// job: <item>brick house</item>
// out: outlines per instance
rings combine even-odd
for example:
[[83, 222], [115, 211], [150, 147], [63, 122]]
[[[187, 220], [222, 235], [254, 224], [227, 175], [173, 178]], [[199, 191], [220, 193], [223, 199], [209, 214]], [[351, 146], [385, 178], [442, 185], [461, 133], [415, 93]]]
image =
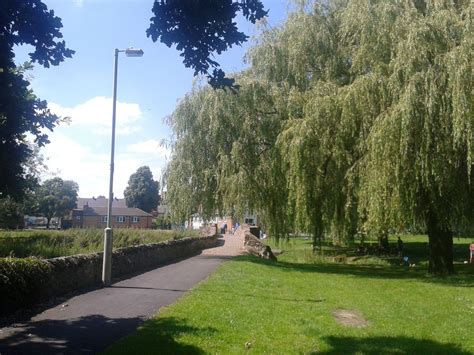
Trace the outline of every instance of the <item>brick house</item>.
[[[72, 228], [105, 228], [107, 224], [107, 199], [103, 197], [89, 199], [79, 198], [77, 204], [77, 208], [72, 211]], [[138, 208], [130, 208], [126, 207], [124, 199], [114, 199], [112, 210], [112, 219], [111, 224], [113, 228], [152, 228], [152, 215]]]

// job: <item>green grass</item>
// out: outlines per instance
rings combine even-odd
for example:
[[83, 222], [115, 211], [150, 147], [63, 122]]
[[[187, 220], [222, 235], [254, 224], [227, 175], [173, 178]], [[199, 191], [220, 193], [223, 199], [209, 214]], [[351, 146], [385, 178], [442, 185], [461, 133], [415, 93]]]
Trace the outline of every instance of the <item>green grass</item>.
[[[323, 257], [313, 257], [307, 240], [298, 239], [279, 245], [283, 252], [275, 263], [248, 256], [242, 256], [225, 263], [212, 276], [174, 304], [162, 310], [160, 314], [145, 323], [139, 330], [108, 349], [107, 353], [214, 354], [309, 354], [313, 353], [334, 354], [474, 354], [474, 268], [462, 264], [456, 265], [459, 274], [449, 277], [430, 277], [423, 266], [411, 268], [395, 266], [387, 262], [362, 264], [333, 263]], [[336, 322], [332, 313], [339, 309], [358, 311], [370, 324], [365, 328], [346, 327]], [[407, 252], [418, 250], [418, 243], [424, 243], [421, 236], [412, 240], [404, 239]]]
[[[357, 254], [357, 247], [361, 241], [355, 241], [352, 245], [346, 246], [335, 246], [327, 242], [322, 242], [322, 253], [318, 249], [316, 255], [313, 255], [311, 246], [312, 242], [308, 239], [298, 238], [291, 238], [288, 240], [282, 240], [278, 243], [271, 240], [268, 242], [271, 247], [285, 250], [284, 259], [290, 259], [294, 262], [305, 263], [312, 263], [331, 262], [335, 259], [343, 259], [346, 263], [359, 264], [386, 265], [400, 265], [402, 259], [397, 255], [383, 255], [379, 257], [375, 255], [366, 255], [362, 256]], [[403, 256], [409, 257], [409, 261], [417, 266], [427, 268], [429, 251], [428, 246], [428, 239], [426, 235], [399, 235], [404, 242], [404, 249]], [[454, 237], [453, 242], [454, 261], [459, 265], [469, 260], [469, 244], [474, 242], [474, 237]], [[390, 247], [396, 249], [397, 235], [389, 236]], [[366, 240], [365, 245], [374, 247], [379, 243], [375, 240]]]
[[[22, 258], [32, 256], [48, 258], [101, 251], [103, 250], [103, 237], [104, 233], [103, 229], [70, 229], [65, 231], [49, 230], [19, 231], [0, 231], [0, 257], [5, 257], [9, 256]], [[131, 229], [114, 229], [114, 247], [116, 248], [149, 243], [155, 243], [173, 239], [179, 239], [184, 237], [197, 235], [196, 231], [177, 231], [155, 230]]]

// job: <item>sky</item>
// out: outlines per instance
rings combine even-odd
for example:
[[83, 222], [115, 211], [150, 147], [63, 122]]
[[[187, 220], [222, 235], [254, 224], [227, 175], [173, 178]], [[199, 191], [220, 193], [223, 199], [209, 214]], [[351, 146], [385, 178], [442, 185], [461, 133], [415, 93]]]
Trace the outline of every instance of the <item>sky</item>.
[[[63, 21], [62, 33], [67, 46], [76, 51], [72, 59], [68, 59], [56, 67], [44, 68], [38, 64], [30, 74], [32, 89], [39, 98], [47, 101], [51, 111], [61, 116], [70, 118], [70, 124], [62, 124], [49, 134], [50, 144], [41, 150], [48, 168], [41, 178], [46, 179], [56, 176], [79, 183], [79, 197], [108, 196], [109, 182], [113, 81], [114, 49], [143, 48], [144, 56], [140, 58], [127, 57], [121, 53], [119, 57], [118, 72], [117, 113], [114, 184], [114, 196], [121, 198], [129, 178], [140, 166], [149, 165], [156, 181], [160, 179], [162, 171], [170, 157], [170, 148], [162, 142], [170, 142], [171, 131], [164, 121], [174, 110], [180, 99], [191, 90], [193, 83], [193, 71], [185, 67], [177, 50], [147, 38], [145, 32], [149, 25], [153, 0], [42, 0]], [[245, 67], [243, 60], [246, 51], [251, 45], [251, 41], [240, 47], [234, 47], [216, 58], [226, 72], [238, 71]], [[263, 0], [265, 8], [269, 10], [268, 25], [273, 27], [283, 22], [286, 16], [287, 0]], [[27, 60], [31, 47], [23, 46], [15, 49], [17, 65]], [[251, 24], [239, 18], [239, 29], [250, 35], [256, 35], [257, 29]]]

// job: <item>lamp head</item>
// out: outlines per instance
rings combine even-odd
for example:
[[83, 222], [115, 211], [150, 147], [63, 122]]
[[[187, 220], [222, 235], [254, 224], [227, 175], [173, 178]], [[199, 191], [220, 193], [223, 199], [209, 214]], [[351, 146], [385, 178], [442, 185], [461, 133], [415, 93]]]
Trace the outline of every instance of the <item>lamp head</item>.
[[142, 57], [144, 53], [142, 49], [130, 48], [129, 48], [125, 50], [125, 55], [128, 57]]

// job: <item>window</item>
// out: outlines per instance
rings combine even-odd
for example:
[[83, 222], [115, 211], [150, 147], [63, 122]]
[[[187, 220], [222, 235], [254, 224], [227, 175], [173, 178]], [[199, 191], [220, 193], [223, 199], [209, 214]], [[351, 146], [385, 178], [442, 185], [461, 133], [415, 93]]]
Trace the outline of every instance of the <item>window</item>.
[[123, 216], [117, 216], [116, 221], [122, 223], [125, 221], [125, 217]]
[[102, 216], [102, 222], [105, 223], [107, 222], [107, 216]]
[[139, 221], [139, 217], [137, 216], [133, 216], [132, 222], [134, 223], [138, 223]]
[[76, 220], [81, 220], [81, 216], [79, 215], [77, 215], [76, 218]]
[[255, 224], [254, 223], [254, 219], [252, 218], [245, 218], [245, 223], [251, 225]]

